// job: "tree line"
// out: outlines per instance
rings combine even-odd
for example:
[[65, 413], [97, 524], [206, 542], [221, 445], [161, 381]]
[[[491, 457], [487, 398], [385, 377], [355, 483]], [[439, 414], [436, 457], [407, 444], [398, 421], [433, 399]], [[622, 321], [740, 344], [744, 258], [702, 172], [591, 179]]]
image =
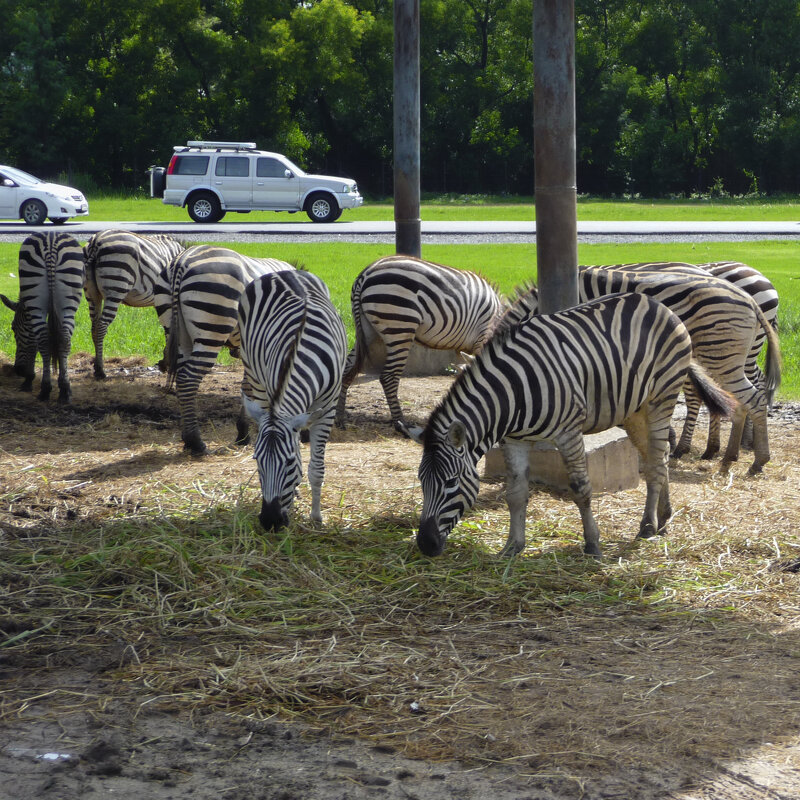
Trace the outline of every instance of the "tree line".
[[[0, 0], [0, 160], [44, 176], [79, 175], [98, 188], [135, 188], [145, 185], [148, 166], [166, 164], [173, 146], [194, 139], [243, 140], [282, 152], [309, 170], [355, 177], [365, 195], [392, 195], [392, 90], [393, 26], [391, 0], [85, 0]], [[800, 0], [576, 0], [576, 77], [578, 192], [603, 195], [797, 192], [800, 183]], [[421, 0], [421, 179], [423, 192], [533, 194], [532, 3], [536, 0]]]

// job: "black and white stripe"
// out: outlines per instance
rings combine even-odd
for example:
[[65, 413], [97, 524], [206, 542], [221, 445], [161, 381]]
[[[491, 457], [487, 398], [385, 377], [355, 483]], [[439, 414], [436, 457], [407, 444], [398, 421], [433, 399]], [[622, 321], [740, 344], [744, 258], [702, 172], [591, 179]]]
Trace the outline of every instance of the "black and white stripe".
[[[186, 449], [198, 456], [207, 450], [200, 433], [197, 409], [197, 394], [200, 383], [212, 367], [221, 349], [227, 345], [235, 357], [239, 357], [238, 303], [245, 286], [261, 275], [283, 270], [294, 270], [293, 265], [276, 259], [247, 257], [227, 248], [198, 244], [177, 255], [172, 264], [169, 312], [162, 313], [161, 321], [167, 332], [166, 364], [169, 388], [175, 383], [181, 414], [182, 437]], [[237, 443], [244, 444], [248, 438], [248, 421], [243, 409], [237, 421]]]
[[503, 313], [504, 306], [495, 289], [477, 274], [406, 256], [397, 255], [380, 259], [364, 269], [355, 280], [351, 293], [351, 302], [356, 334], [355, 346], [349, 356], [337, 412], [337, 424], [343, 425], [347, 391], [353, 380], [362, 369], [372, 341], [377, 337], [385, 344], [386, 355], [380, 378], [395, 428], [407, 432], [398, 396], [398, 386], [414, 341], [433, 349], [461, 351], [470, 354], [477, 353], [490, 334], [492, 327]]
[[550, 315], [514, 313], [457, 378], [418, 438], [425, 447], [418, 472], [423, 492], [423, 505], [417, 541], [422, 553], [435, 556], [443, 550], [449, 532], [477, 497], [479, 481], [476, 463], [493, 446], [502, 442], [507, 468], [507, 498], [511, 520], [504, 553], [515, 554], [524, 548], [528, 482], [528, 459], [531, 442], [545, 440], [556, 446], [564, 460], [574, 498], [582, 518], [586, 553], [599, 556], [599, 531], [591, 510], [591, 490], [582, 435], [622, 425], [642, 456], [648, 493], [638, 536], [650, 537], [663, 529], [671, 515], [668, 475], [669, 424], [678, 395], [688, 375], [697, 385], [707, 403], [722, 414], [731, 408], [734, 402], [712, 382], [692, 358], [692, 342], [684, 324], [666, 306], [644, 295], [625, 294], [611, 296]]
[[[780, 384], [780, 348], [776, 332], [752, 297], [731, 282], [714, 276], [699, 266], [678, 263], [663, 264], [644, 263], [596, 267], [579, 267], [579, 299], [584, 301], [607, 294], [624, 291], [643, 292], [669, 306], [685, 323], [692, 338], [695, 357], [721, 386], [742, 404], [735, 414], [727, 449], [723, 457], [723, 469], [738, 458], [744, 425], [748, 415], [752, 421], [755, 457], [749, 472], [758, 473], [770, 457], [767, 430], [767, 398]], [[688, 452], [701, 402], [690, 385], [687, 389], [687, 416], [675, 455]], [[766, 372], [762, 378], [755, 359], [766, 339]]]
[[276, 272], [257, 278], [246, 287], [240, 298], [238, 324], [241, 341], [241, 355], [244, 366], [243, 399], [247, 412], [259, 423], [253, 458], [257, 461], [262, 494], [261, 523], [268, 531], [287, 525], [296, 489], [302, 477], [299, 430], [308, 429], [310, 445], [308, 476], [312, 492], [311, 520], [321, 522], [321, 491], [324, 475], [324, 455], [335, 413], [347, 351], [347, 338], [343, 322], [330, 300], [328, 289], [318, 277], [304, 271]]
[[168, 235], [142, 235], [122, 230], [112, 229], [99, 232], [91, 237], [84, 248], [86, 263], [85, 285], [84, 289], [89, 306], [95, 351], [94, 374], [97, 379], [105, 378], [103, 344], [108, 328], [114, 320], [121, 304], [137, 307], [155, 306], [155, 292], [162, 272], [184, 248], [183, 244]]
[[14, 311], [12, 326], [16, 341], [15, 370], [25, 378], [20, 390], [31, 391], [35, 372], [35, 362], [37, 351], [42, 355], [43, 369], [39, 399], [48, 401], [51, 390], [51, 358], [57, 358], [59, 394], [59, 403], [70, 403], [71, 393], [67, 364], [75, 322], [75, 315], [81, 300], [84, 278], [84, 257], [82, 248], [72, 236], [65, 233], [37, 232], [27, 237], [20, 246], [19, 259], [20, 294], [17, 303], [0, 294], [3, 303]]

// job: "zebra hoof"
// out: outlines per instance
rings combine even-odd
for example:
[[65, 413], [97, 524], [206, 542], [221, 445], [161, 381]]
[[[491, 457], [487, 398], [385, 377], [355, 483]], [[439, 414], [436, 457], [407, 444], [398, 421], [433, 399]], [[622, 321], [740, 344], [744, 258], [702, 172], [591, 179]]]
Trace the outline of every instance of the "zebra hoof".
[[592, 543], [586, 543], [583, 550], [584, 554], [596, 559], [600, 559], [602, 555], [599, 545]]
[[107, 376], [104, 370], [100, 369], [101, 370], [95, 369], [94, 372], [94, 376], [95, 380], [104, 380], [108, 377]]
[[207, 448], [205, 444], [201, 439], [197, 438], [197, 439], [184, 440], [184, 451], [189, 451], [191, 456], [199, 457], [204, 456], [207, 452]]

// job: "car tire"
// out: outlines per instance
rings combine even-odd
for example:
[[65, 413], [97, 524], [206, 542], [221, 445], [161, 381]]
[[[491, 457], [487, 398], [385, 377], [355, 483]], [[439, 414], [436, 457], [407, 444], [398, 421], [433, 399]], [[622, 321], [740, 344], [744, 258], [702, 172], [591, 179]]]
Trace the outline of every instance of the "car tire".
[[305, 209], [308, 216], [312, 221], [322, 223], [335, 221], [339, 217], [341, 210], [333, 197], [329, 194], [322, 192], [316, 192], [309, 196], [306, 203]]
[[190, 197], [187, 203], [187, 210], [190, 217], [193, 221], [200, 223], [214, 223], [219, 221], [223, 218], [225, 213], [221, 208], [220, 202], [216, 196], [210, 192], [198, 192]]
[[39, 225], [44, 223], [47, 216], [47, 208], [41, 201], [34, 199], [24, 201], [20, 208], [20, 216], [26, 224], [33, 225]]
[[50, 221], [55, 225], [60, 225], [65, 224], [68, 218], [66, 217], [50, 217]]

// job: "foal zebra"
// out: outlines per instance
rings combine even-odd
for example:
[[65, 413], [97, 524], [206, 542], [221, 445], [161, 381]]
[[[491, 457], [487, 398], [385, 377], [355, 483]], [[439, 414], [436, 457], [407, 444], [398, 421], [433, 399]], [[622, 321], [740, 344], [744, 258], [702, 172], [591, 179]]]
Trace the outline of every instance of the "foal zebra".
[[343, 322], [331, 302], [327, 286], [317, 277], [305, 271], [276, 272], [257, 278], [246, 287], [240, 299], [238, 323], [241, 340], [241, 355], [244, 365], [243, 402], [248, 412], [259, 424], [254, 451], [262, 492], [262, 506], [259, 519], [265, 529], [272, 530], [287, 525], [296, 489], [302, 477], [299, 430], [309, 429], [310, 451], [308, 477], [312, 492], [311, 520], [321, 522], [321, 488], [324, 476], [324, 455], [335, 413], [347, 351], [347, 338]]
[[695, 383], [707, 404], [720, 413], [729, 413], [734, 401], [716, 386], [692, 357], [692, 343], [685, 325], [666, 306], [640, 293], [609, 296], [552, 315], [513, 314], [456, 379], [445, 397], [433, 412], [418, 440], [425, 446], [419, 471], [424, 503], [416, 541], [424, 555], [440, 555], [450, 531], [477, 497], [479, 484], [476, 462], [493, 446], [502, 441], [507, 470], [507, 497], [511, 525], [503, 553], [511, 556], [524, 548], [526, 511], [529, 493], [528, 464], [530, 444], [543, 439], [556, 445], [566, 465], [571, 489], [582, 519], [586, 554], [600, 556], [599, 530], [591, 510], [591, 490], [582, 435], [622, 425], [641, 455], [648, 492], [638, 535], [647, 538], [663, 530], [671, 515], [668, 474], [668, 430], [676, 399], [687, 377]]
[[51, 358], [57, 358], [58, 366], [59, 403], [65, 404], [71, 401], [71, 389], [66, 366], [75, 324], [75, 315], [81, 299], [84, 276], [84, 255], [79, 243], [67, 233], [37, 232], [27, 237], [22, 243], [19, 254], [19, 271], [20, 291], [17, 303], [0, 294], [1, 301], [14, 311], [12, 326], [16, 341], [15, 371], [25, 377], [20, 391], [31, 391], [35, 372], [35, 362], [37, 351], [42, 354], [43, 368], [39, 399], [48, 400], [52, 389], [51, 372]]
[[504, 311], [504, 306], [496, 291], [485, 279], [470, 271], [460, 270], [408, 256], [397, 255], [379, 259], [364, 269], [356, 279], [351, 291], [351, 303], [356, 335], [355, 346], [349, 355], [337, 409], [336, 423], [343, 427], [347, 390], [364, 365], [371, 342], [378, 336], [385, 344], [386, 356], [380, 379], [395, 428], [403, 433], [407, 431], [398, 397], [398, 386], [414, 341], [435, 349], [460, 351], [475, 354], [488, 338], [492, 328]]
[[[616, 267], [579, 267], [579, 296], [582, 301], [615, 292], [632, 291], [645, 293], [666, 304], [684, 321], [692, 338], [695, 357], [721, 385], [739, 401], [740, 406], [734, 415], [732, 429], [722, 463], [723, 471], [738, 458], [744, 425], [749, 414], [753, 423], [754, 461], [749, 470], [750, 474], [758, 473], [770, 457], [767, 428], [766, 395], [779, 386], [781, 369], [780, 350], [777, 334], [751, 296], [729, 282], [705, 274], [693, 274], [691, 264], [672, 271], [654, 271], [651, 265], [621, 265]], [[687, 416], [675, 454], [688, 451], [701, 402], [690, 386], [687, 392]], [[763, 382], [755, 376], [750, 368], [762, 346], [761, 335], [767, 339], [766, 370]]]
[[[167, 344], [165, 356], [168, 388], [175, 384], [179, 402], [184, 446], [195, 455], [202, 455], [207, 450], [200, 433], [197, 411], [197, 394], [200, 382], [212, 367], [221, 349], [228, 345], [233, 356], [239, 357], [238, 303], [245, 286], [261, 275], [282, 270], [295, 270], [292, 265], [276, 259], [249, 258], [227, 248], [200, 245], [187, 248], [174, 259], [172, 266], [169, 312], [160, 318], [167, 332]], [[242, 407], [237, 422], [237, 444], [245, 444], [250, 436], [247, 417]]]
[[95, 349], [94, 374], [96, 379], [104, 379], [106, 375], [104, 368], [103, 345], [108, 328], [115, 318], [120, 304], [138, 307], [154, 306], [154, 297], [161, 273], [176, 255], [184, 249], [184, 245], [167, 235], [142, 235], [120, 230], [106, 230], [93, 235], [85, 245], [86, 273], [84, 290], [88, 302], [91, 320], [92, 336]]

